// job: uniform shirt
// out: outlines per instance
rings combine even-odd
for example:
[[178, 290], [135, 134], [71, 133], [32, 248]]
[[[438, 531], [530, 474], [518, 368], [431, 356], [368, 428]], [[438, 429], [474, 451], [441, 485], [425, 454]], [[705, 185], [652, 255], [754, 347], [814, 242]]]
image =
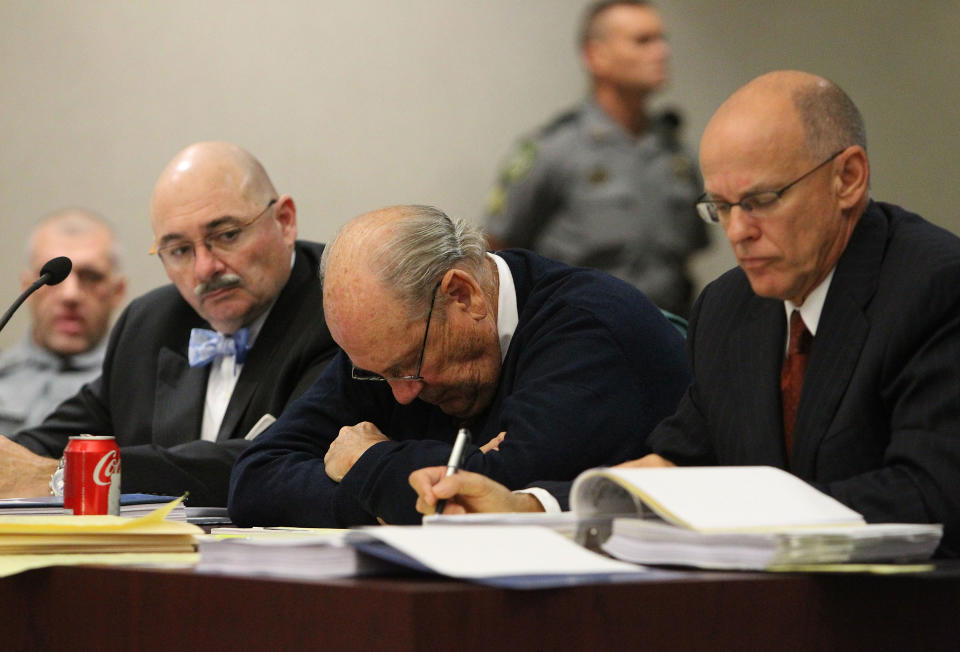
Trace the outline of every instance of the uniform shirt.
[[701, 187], [696, 166], [677, 140], [677, 117], [669, 112], [653, 118], [649, 131], [635, 139], [590, 99], [578, 108], [558, 118], [532, 136], [521, 140], [501, 171], [487, 201], [486, 226], [488, 233], [509, 246], [526, 248], [569, 264], [601, 269], [632, 283], [662, 308], [684, 316], [688, 313], [693, 289], [685, 266], [690, 254], [708, 243], [706, 227], [693, 208]]
[[90, 351], [72, 356], [62, 357], [40, 347], [28, 336], [16, 346], [0, 354], [0, 433], [10, 435], [22, 428], [37, 425], [64, 400], [74, 395], [83, 384], [96, 378], [100, 373], [106, 346], [105, 341]]

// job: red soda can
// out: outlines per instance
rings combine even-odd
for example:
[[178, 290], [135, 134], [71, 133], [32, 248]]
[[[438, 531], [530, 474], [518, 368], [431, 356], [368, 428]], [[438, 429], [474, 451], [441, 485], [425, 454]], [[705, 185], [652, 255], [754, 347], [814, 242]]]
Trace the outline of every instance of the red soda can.
[[108, 514], [119, 515], [119, 506], [121, 475], [120, 452], [113, 436], [99, 436], [83, 434], [78, 436], [70, 436], [64, 455], [64, 508], [78, 515], [93, 515]]

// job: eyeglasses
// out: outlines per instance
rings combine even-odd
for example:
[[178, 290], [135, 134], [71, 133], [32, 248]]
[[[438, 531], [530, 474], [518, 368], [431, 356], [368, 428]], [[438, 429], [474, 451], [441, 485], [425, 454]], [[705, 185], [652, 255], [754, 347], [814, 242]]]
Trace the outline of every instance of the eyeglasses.
[[726, 222], [729, 218], [731, 209], [736, 206], [740, 206], [743, 211], [754, 217], [763, 217], [762, 211], [770, 207], [782, 197], [784, 193], [801, 181], [808, 177], [841, 154], [847, 148], [843, 148], [798, 178], [779, 189], [774, 191], [763, 191], [749, 194], [743, 197], [740, 201], [732, 203], [708, 199], [708, 194], [704, 193], [697, 201], [696, 208], [699, 215], [703, 220], [709, 223]]
[[[72, 269], [69, 278], [74, 280], [84, 290], [88, 292], [95, 292], [103, 289], [108, 286], [108, 281], [112, 280], [113, 274], [113, 270], [103, 270], [92, 267], [80, 267], [75, 265]], [[39, 268], [33, 273], [39, 277]]]
[[161, 247], [154, 244], [149, 253], [158, 255], [164, 265], [170, 268], [177, 269], [185, 268], [194, 264], [196, 254], [195, 250], [197, 243], [202, 243], [214, 255], [226, 254], [240, 249], [247, 241], [251, 226], [267, 213], [272, 206], [276, 204], [277, 199], [272, 199], [260, 213], [248, 221], [228, 226], [212, 231], [201, 238], [193, 240], [179, 239], [164, 243]]
[[74, 268], [73, 272], [79, 285], [87, 291], [92, 292], [103, 290], [109, 286], [108, 281], [112, 280], [113, 275], [111, 271], [103, 271], [91, 268]]
[[354, 380], [371, 381], [424, 381], [423, 377], [420, 375], [434, 306], [436, 298], [437, 292], [440, 286], [440, 281], [435, 286], [432, 292], [430, 305], [427, 318], [425, 331], [415, 374], [403, 376], [384, 376], [362, 369], [352, 365], [351, 376]]

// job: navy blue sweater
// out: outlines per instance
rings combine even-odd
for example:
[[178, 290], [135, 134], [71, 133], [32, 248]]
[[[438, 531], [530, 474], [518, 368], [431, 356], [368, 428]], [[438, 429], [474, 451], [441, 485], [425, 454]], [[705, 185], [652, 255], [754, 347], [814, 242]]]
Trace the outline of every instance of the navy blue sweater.
[[[672, 414], [690, 378], [682, 337], [651, 302], [632, 286], [600, 272], [566, 266], [521, 249], [499, 252], [509, 265], [516, 286], [519, 321], [502, 366], [496, 393], [488, 408], [470, 423], [475, 442], [481, 445], [504, 430], [508, 434], [498, 450], [483, 454], [476, 445], [470, 447], [463, 468], [484, 474], [512, 488], [521, 488], [537, 480], [571, 480], [584, 469], [635, 458], [649, 452], [645, 437], [661, 419]], [[407, 476], [417, 468], [445, 464], [459, 423], [418, 398], [407, 406], [396, 403], [387, 384], [351, 380], [349, 359], [341, 351], [310, 389], [238, 459], [231, 478], [229, 510], [237, 525], [283, 525], [335, 527], [374, 523], [378, 517], [391, 524], [420, 522]], [[338, 485], [326, 476], [322, 459], [341, 426], [372, 421], [391, 440], [370, 446]]]

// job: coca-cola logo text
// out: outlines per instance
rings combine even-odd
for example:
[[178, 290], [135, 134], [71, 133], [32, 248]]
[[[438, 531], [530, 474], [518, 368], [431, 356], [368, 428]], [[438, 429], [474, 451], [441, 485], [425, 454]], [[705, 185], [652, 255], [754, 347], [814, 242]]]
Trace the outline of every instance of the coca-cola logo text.
[[94, 470], [93, 476], [94, 482], [98, 485], [104, 486], [110, 484], [114, 475], [120, 472], [120, 460], [118, 451], [112, 450], [106, 453], [99, 461]]

